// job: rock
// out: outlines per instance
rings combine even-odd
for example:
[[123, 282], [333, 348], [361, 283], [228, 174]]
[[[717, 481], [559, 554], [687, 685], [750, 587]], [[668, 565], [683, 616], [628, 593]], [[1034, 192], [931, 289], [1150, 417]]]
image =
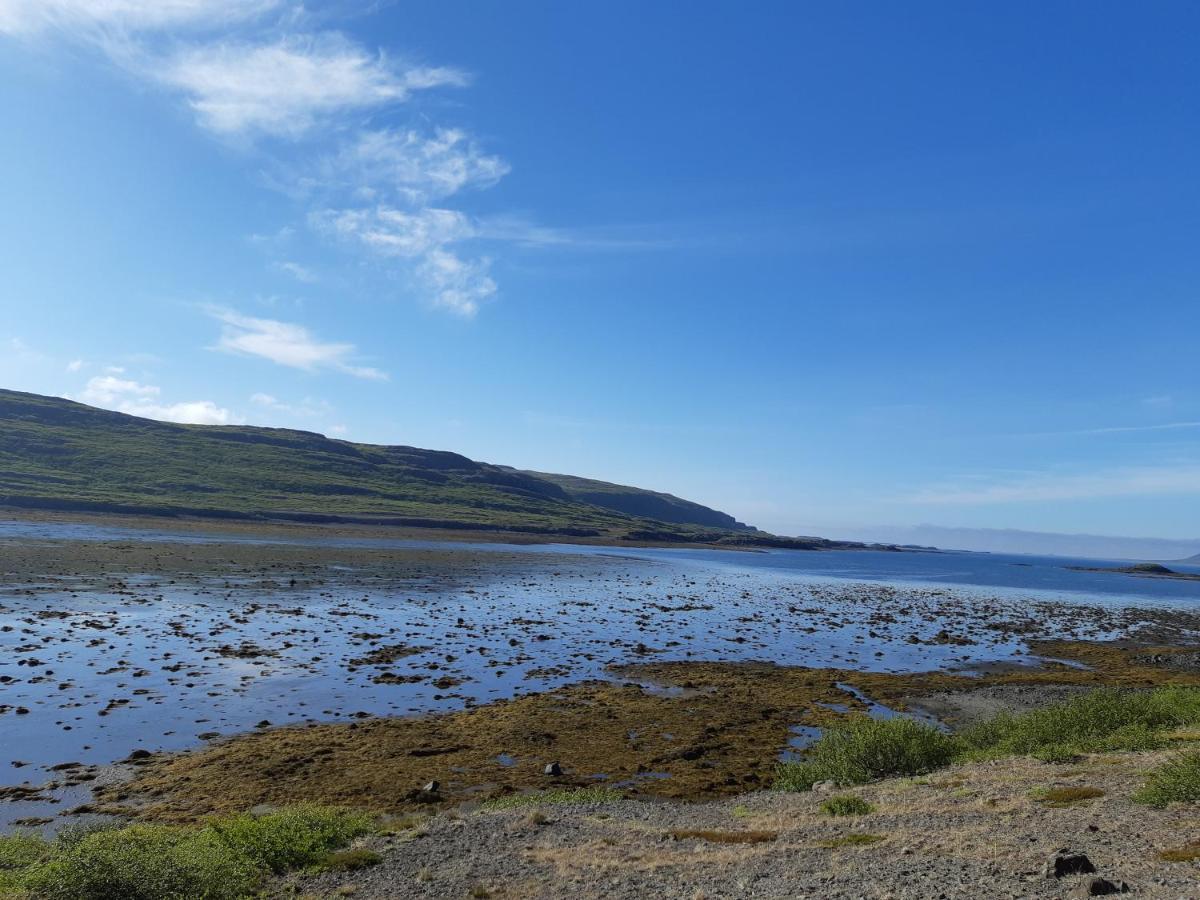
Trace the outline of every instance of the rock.
[[544, 774], [548, 776], [553, 776], [555, 777], [563, 775], [563, 770], [558, 762], [553, 762], [546, 765], [544, 769]]
[[837, 783], [831, 780], [815, 782], [812, 787], [812, 791], [816, 793], [831, 793], [837, 789]]
[[1059, 879], [1072, 875], [1084, 875], [1093, 873], [1097, 871], [1094, 865], [1086, 855], [1066, 848], [1062, 848], [1056, 852], [1046, 864], [1045, 877]]
[[125, 758], [129, 761], [134, 761], [148, 759], [153, 755], [150, 751], [143, 749], [135, 749]]
[[440, 782], [436, 780], [432, 780], [421, 789], [426, 793], [434, 794], [440, 792]]
[[1126, 893], [1131, 889], [1123, 880], [1114, 882], [1100, 876], [1084, 876], [1081, 880], [1079, 887], [1069, 896], [1081, 898]]

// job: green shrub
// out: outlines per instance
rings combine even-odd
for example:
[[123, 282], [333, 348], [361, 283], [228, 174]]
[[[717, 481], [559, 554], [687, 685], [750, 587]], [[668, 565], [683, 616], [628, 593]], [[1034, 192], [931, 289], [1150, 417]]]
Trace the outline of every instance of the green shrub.
[[839, 795], [831, 797], [820, 805], [821, 812], [830, 816], [844, 816], [865, 815], [874, 812], [874, 808], [871, 804], [859, 797], [852, 795]]
[[370, 819], [356, 813], [314, 806], [297, 806], [259, 817], [245, 815], [213, 820], [200, 826], [174, 827], [147, 825], [85, 827], [67, 831], [52, 842], [35, 836], [17, 835], [0, 838], [0, 895], [21, 895], [40, 900], [234, 900], [252, 893], [266, 873], [334, 863], [346, 866], [371, 864], [361, 855], [333, 861], [332, 852], [370, 829]]
[[367, 816], [342, 810], [312, 805], [298, 805], [260, 816], [242, 815], [211, 822], [208, 827], [215, 831], [224, 843], [249, 859], [257, 866], [278, 874], [289, 870], [307, 867], [322, 862], [331, 851], [370, 831], [372, 823]]
[[1162, 745], [1161, 731], [1200, 721], [1200, 690], [1184, 687], [1164, 687], [1144, 692], [1114, 689], [1100, 689], [1082, 694], [1067, 701], [1017, 715], [1002, 713], [990, 720], [965, 730], [961, 735], [974, 758], [991, 758], [1008, 755], [1033, 755], [1046, 761], [1063, 762], [1082, 752], [1154, 749]]
[[777, 769], [775, 787], [782, 790], [808, 790], [819, 781], [831, 781], [840, 785], [861, 784], [886, 776], [924, 774], [949, 764], [962, 747], [958, 739], [928, 724], [904, 717], [882, 720], [856, 716], [832, 726], [808, 750], [802, 762], [781, 764]]
[[1200, 752], [1192, 752], [1175, 757], [1149, 773], [1145, 785], [1133, 796], [1135, 801], [1159, 808], [1164, 807], [1173, 802], [1195, 803], [1200, 800]]
[[140, 825], [88, 835], [73, 846], [63, 848], [48, 862], [32, 867], [23, 884], [32, 896], [49, 900], [193, 900], [235, 900], [252, 890], [260, 873], [249, 859], [221, 841], [215, 831]]
[[51, 851], [52, 845], [38, 834], [18, 832], [10, 835], [0, 836], [0, 871], [26, 868], [47, 857]]

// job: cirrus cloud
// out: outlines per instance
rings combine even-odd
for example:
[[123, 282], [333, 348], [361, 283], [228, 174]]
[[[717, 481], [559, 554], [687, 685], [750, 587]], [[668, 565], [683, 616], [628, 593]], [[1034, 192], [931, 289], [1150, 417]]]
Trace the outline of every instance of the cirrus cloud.
[[205, 312], [222, 324], [222, 332], [215, 349], [240, 355], [263, 358], [279, 365], [311, 372], [327, 369], [370, 380], [387, 380], [389, 376], [379, 369], [353, 364], [356, 347], [351, 343], [321, 341], [301, 325], [269, 319], [246, 316], [232, 310], [218, 307], [208, 307]]
[[463, 86], [468, 76], [449, 67], [396, 69], [384, 56], [371, 54], [336, 33], [313, 36], [288, 36], [267, 44], [225, 43], [188, 47], [170, 59], [157, 73], [160, 81], [183, 92], [202, 126], [219, 134], [262, 134], [298, 138], [314, 127], [322, 118], [347, 111], [407, 100], [413, 92], [443, 86]]
[[331, 156], [325, 158], [318, 168], [318, 176], [325, 184], [342, 184], [359, 194], [375, 194], [382, 189], [393, 189], [416, 204], [450, 196], [468, 188], [486, 188], [494, 185], [510, 171], [510, 166], [502, 158], [484, 153], [476, 141], [460, 128], [438, 128], [430, 135], [414, 130], [365, 130]]
[[49, 30], [88, 35], [99, 29], [113, 29], [124, 32], [167, 29], [173, 27], [216, 26], [253, 18], [279, 5], [279, 0], [0, 0], [0, 34], [29, 35]]

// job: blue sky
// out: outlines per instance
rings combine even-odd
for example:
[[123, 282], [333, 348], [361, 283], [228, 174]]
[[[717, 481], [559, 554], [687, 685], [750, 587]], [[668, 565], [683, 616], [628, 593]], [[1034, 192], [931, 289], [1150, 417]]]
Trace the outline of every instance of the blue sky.
[[1200, 390], [1195, 343], [1200, 328], [1197, 177], [1200, 9], [1189, 3], [915, 4], [430, 2], [300, 4], [276, 0], [0, 0], [0, 384], [167, 419], [297, 426], [352, 439], [453, 449], [484, 460], [651, 486], [709, 503], [770, 530], [851, 535], [870, 526], [940, 525], [1200, 538]]

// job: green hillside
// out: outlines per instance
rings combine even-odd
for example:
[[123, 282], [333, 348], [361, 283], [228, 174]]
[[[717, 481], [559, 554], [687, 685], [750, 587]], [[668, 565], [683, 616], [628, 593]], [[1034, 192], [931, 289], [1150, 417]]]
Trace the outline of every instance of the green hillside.
[[560, 487], [573, 499], [628, 515], [652, 519], [665, 523], [699, 525], [707, 527], [735, 531], [753, 531], [751, 527], [736, 520], [733, 516], [669, 494], [574, 476], [530, 471], [522, 473], [551, 483]]
[[743, 527], [724, 514], [671, 496], [565, 476], [544, 476], [477, 462], [457, 454], [402, 446], [378, 446], [335, 440], [310, 432], [256, 427], [175, 425], [98, 409], [62, 399], [0, 390], [0, 506], [220, 517], [258, 517], [312, 521], [380, 521], [413, 526], [618, 537], [639, 533], [689, 540], [719, 539], [722, 531]]

